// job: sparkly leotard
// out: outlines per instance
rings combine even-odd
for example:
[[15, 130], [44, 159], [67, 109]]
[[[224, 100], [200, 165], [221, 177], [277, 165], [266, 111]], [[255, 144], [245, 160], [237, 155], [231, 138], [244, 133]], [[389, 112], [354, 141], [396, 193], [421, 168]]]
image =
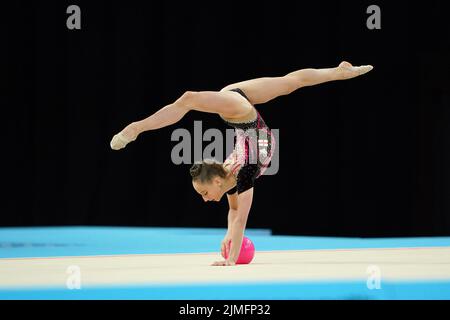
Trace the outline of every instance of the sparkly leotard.
[[[235, 187], [227, 192], [227, 194], [241, 193], [253, 187], [256, 179], [263, 174], [269, 165], [273, 155], [275, 147], [275, 137], [257, 110], [255, 109], [257, 115], [256, 119], [249, 122], [244, 122], [240, 123], [230, 122], [222, 118], [226, 124], [235, 128], [236, 136], [236, 141], [234, 150], [227, 158], [224, 162], [224, 166], [230, 166], [232, 174], [236, 177], [237, 183]], [[229, 90], [237, 92], [247, 99], [251, 103], [249, 99], [241, 89], [237, 88]]]

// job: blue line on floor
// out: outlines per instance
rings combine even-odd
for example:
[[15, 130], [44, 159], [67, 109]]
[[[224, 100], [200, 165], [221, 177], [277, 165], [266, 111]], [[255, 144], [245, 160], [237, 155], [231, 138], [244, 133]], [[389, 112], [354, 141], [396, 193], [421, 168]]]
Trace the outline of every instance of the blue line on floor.
[[[226, 231], [225, 229], [177, 228], [88, 227], [45, 227], [43, 228], [0, 228], [0, 258], [45, 257], [98, 255], [184, 253], [219, 252], [220, 243]], [[269, 229], [247, 229], [246, 234], [254, 243], [257, 250], [265, 251], [276, 250], [350, 249], [365, 248], [437, 247], [444, 246], [450, 246], [450, 237], [398, 238], [344, 238], [297, 236], [272, 236]]]
[[242, 284], [242, 283], [190, 285], [144, 286], [112, 287], [101, 287], [74, 289], [70, 290], [63, 288], [8, 290], [0, 290], [0, 300], [92, 300], [131, 300], [273, 300], [379, 300], [450, 300], [450, 282], [446, 281], [420, 282], [382, 282], [380, 289], [368, 289], [365, 281], [352, 281], [348, 282], [311, 282]]

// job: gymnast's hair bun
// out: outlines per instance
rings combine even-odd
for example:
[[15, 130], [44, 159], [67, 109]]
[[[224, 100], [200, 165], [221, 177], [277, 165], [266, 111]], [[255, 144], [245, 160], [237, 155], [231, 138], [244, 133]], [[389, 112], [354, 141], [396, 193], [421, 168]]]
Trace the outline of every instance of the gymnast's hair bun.
[[190, 169], [190, 173], [192, 178], [195, 178], [199, 176], [202, 170], [203, 163], [199, 162], [201, 163], [197, 163], [193, 164], [191, 168]]

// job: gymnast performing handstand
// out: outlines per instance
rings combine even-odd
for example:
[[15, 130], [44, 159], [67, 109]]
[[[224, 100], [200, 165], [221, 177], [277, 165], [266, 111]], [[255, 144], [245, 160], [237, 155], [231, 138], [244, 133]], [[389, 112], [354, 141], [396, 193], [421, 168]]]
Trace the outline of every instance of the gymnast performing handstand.
[[[133, 141], [143, 132], [157, 129], [171, 125], [179, 121], [187, 113], [191, 110], [218, 114], [225, 123], [235, 128], [236, 132], [236, 141], [234, 150], [222, 164], [209, 158], [194, 164], [190, 169], [194, 190], [206, 201], [218, 201], [227, 193], [229, 207], [227, 232], [221, 244], [222, 261], [213, 262], [213, 266], [231, 266], [236, 264], [242, 243], [248, 216], [252, 205], [255, 180], [263, 174], [268, 167], [272, 158], [276, 144], [273, 134], [254, 105], [265, 103], [279, 96], [287, 95], [300, 88], [331, 81], [351, 79], [366, 73], [373, 69], [372, 65], [354, 66], [348, 62], [344, 61], [334, 68], [315, 69], [311, 68], [298, 70], [283, 76], [258, 78], [228, 85], [219, 91], [187, 91], [177, 100], [144, 119], [130, 124], [112, 138], [110, 145], [113, 150], [120, 150]], [[256, 135], [255, 139], [251, 139], [249, 132]], [[225, 260], [225, 252], [230, 252]]]

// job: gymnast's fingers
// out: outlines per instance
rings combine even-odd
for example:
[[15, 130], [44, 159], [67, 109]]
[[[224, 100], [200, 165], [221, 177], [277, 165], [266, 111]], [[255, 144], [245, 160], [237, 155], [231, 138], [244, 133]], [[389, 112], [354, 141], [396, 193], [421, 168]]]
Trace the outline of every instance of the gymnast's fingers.
[[221, 245], [221, 255], [224, 259], [225, 257], [225, 253], [226, 247], [225, 242], [222, 242]]

